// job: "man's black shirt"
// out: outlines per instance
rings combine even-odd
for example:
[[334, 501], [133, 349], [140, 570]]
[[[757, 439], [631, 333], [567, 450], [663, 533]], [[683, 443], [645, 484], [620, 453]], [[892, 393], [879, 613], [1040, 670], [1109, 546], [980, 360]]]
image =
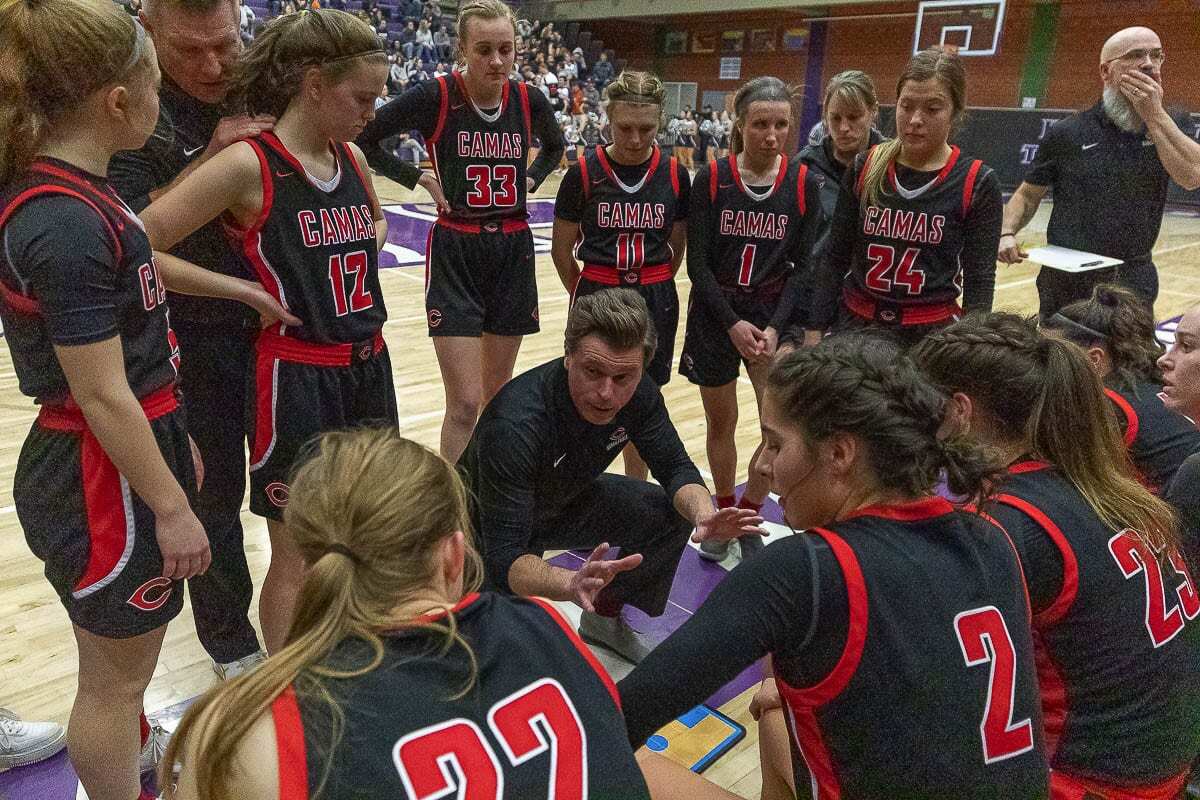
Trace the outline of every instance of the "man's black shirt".
[[[108, 178], [124, 201], [136, 212], [140, 212], [150, 204], [150, 192], [170, 184], [190, 163], [204, 152], [220, 120], [219, 107], [197, 101], [172, 82], [164, 74], [160, 97], [160, 115], [154, 132], [140, 150], [119, 152], [110, 161]], [[219, 220], [213, 220], [170, 249], [170, 253], [205, 268], [223, 274], [248, 279], [252, 278], [244, 263], [229, 244]], [[169, 293], [169, 304], [172, 323], [212, 324], [231, 327], [253, 324], [253, 313], [243, 304], [229, 300]]]
[[543, 555], [530, 547], [535, 522], [552, 519], [602, 474], [627, 443], [632, 441], [669, 498], [686, 484], [703, 484], [702, 478], [686, 452], [671, 421], [658, 386], [645, 374], [630, 401], [608, 425], [593, 425], [580, 417], [570, 396], [564, 359], [558, 358], [512, 379], [485, 408], [458, 466], [472, 496], [472, 515], [490, 586], [509, 592], [508, 573], [513, 563], [524, 554]]
[[1148, 262], [1160, 230], [1166, 201], [1169, 177], [1154, 144], [1144, 132], [1129, 133], [1114, 125], [1101, 103], [1058, 122], [1049, 129], [1024, 180], [1032, 185], [1053, 187], [1054, 203], [1048, 227], [1048, 243], [1134, 262]]

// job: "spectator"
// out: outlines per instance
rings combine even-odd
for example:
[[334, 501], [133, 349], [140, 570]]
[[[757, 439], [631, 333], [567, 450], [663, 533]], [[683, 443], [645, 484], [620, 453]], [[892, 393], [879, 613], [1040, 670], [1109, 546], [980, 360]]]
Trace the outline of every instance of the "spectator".
[[407, 75], [403, 63], [396, 59], [395, 55], [389, 55], [389, 70], [387, 84], [388, 90], [390, 94], [397, 94], [407, 82]]
[[435, 60], [433, 40], [433, 35], [429, 25], [429, 20], [423, 18], [420, 21], [415, 33], [414, 42], [414, 49], [422, 63]]
[[452, 56], [452, 46], [450, 37], [446, 29], [445, 25], [439, 25], [433, 36], [433, 44], [437, 60], [448, 61]]
[[393, 150], [396, 157], [402, 161], [406, 161], [418, 166], [424, 161], [428, 159], [428, 154], [420, 141], [409, 133], [401, 133], [398, 137], [398, 141]]
[[239, 2], [239, 28], [241, 38], [244, 44], [248, 44], [253, 38], [254, 23], [256, 16], [252, 8], [251, 8], [243, 2]]
[[596, 84], [597, 88], [602, 89], [612, 80], [614, 72], [613, 66], [608, 59], [607, 53], [601, 52], [598, 60], [592, 69], [592, 77]]
[[415, 25], [415, 21], [410, 19], [406, 23], [399, 36], [400, 47], [406, 59], [412, 59], [414, 54], [416, 32]]
[[581, 76], [585, 74], [587, 69], [587, 64], [582, 47], [576, 46], [572, 52], [573, 57], [578, 67], [578, 71]]

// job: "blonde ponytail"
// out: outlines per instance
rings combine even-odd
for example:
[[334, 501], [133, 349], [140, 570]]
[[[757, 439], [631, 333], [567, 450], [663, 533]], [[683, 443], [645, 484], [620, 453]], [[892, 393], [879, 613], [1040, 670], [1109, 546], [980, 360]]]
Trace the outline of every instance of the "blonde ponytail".
[[902, 143], [896, 138], [884, 141], [869, 151], [868, 160], [864, 165], [865, 174], [862, 179], [863, 188], [859, 202], [870, 205], [878, 203], [890, 165], [900, 153]]

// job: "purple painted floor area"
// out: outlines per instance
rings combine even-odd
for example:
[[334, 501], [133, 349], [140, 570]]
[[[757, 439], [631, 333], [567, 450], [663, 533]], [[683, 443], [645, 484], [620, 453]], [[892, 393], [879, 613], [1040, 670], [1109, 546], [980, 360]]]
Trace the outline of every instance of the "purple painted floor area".
[[[380, 267], [385, 268], [423, 266], [429, 235], [437, 209], [432, 203], [403, 203], [385, 205], [384, 213], [388, 224], [387, 243], [412, 251], [403, 261], [394, 253], [386, 250], [380, 254]], [[547, 199], [531, 199], [528, 204], [528, 223], [532, 226], [548, 225], [553, 222], [554, 201]]]

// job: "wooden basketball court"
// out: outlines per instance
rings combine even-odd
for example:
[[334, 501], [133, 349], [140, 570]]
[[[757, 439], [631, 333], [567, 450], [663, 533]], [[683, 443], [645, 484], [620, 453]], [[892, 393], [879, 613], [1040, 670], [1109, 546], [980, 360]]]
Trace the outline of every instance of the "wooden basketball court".
[[[34, 416], [33, 402], [19, 394], [8, 348], [0, 349], [0, 565], [0, 706], [12, 708], [27, 719], [48, 719], [66, 723], [76, 687], [76, 654], [68, 617], [42, 574], [42, 564], [29, 553], [12, 504], [12, 481], [19, 450]], [[436, 450], [444, 397], [433, 349], [426, 335], [422, 267], [385, 269], [380, 276], [391, 317], [384, 330], [391, 353], [401, 413], [401, 431], [406, 435]], [[1160, 320], [1173, 317], [1200, 300], [1200, 211], [1169, 211], [1155, 252], [1162, 286], [1155, 312]], [[171, 625], [146, 702], [149, 713], [194, 696], [216, 682], [208, 657], [197, 640], [188, 607]], [[547, 253], [537, 257], [542, 332], [525, 340], [517, 365], [517, 373], [560, 355], [568, 300]], [[757, 797], [760, 788], [756, 729], [748, 713], [751, 689], [726, 703], [721, 710], [747, 727], [748, 736], [704, 775], [744, 797]], [[676, 374], [664, 391], [670, 413], [691, 456], [702, 470], [706, 469], [704, 417], [698, 389]], [[995, 308], [1031, 313], [1036, 309], [1035, 267], [1028, 265], [999, 267]], [[269, 552], [265, 524], [242, 508], [250, 570], [258, 586], [267, 568]], [[747, 459], [758, 442], [757, 417], [750, 385], [743, 380], [738, 438], [740, 458]], [[382, 203], [425, 202], [426, 196], [408, 192], [382, 178], [376, 181]], [[1028, 247], [1041, 243], [1050, 210], [1046, 203], [1026, 232]], [[536, 196], [553, 199], [559, 178], [552, 176]], [[681, 305], [685, 309], [690, 284], [682, 270], [678, 282]], [[681, 352], [684, 325], [681, 318], [675, 353]], [[549, 228], [541, 228], [534, 235], [549, 237]]]

